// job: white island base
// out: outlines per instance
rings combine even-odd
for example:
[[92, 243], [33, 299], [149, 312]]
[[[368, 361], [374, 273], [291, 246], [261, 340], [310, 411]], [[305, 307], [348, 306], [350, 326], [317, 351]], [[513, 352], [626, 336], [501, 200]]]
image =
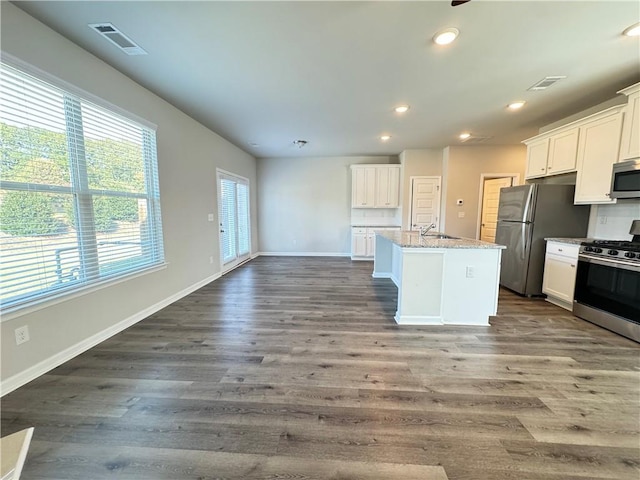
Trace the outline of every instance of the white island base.
[[497, 313], [501, 251], [502, 246], [474, 240], [460, 239], [436, 239], [422, 238], [414, 232], [399, 232], [395, 233], [377, 233], [373, 277], [378, 278], [390, 278], [398, 288], [398, 299], [395, 320], [398, 324], [425, 325], [489, 325], [489, 317]]

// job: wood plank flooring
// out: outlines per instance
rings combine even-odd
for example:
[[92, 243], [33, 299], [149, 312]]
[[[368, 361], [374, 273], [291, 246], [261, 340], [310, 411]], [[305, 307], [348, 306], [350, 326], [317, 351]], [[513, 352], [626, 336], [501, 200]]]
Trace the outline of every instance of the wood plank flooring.
[[32, 425], [35, 431], [22, 479], [272, 479], [533, 480], [640, 479], [640, 345], [577, 318], [541, 299], [524, 299], [506, 291], [500, 292], [499, 315], [491, 319], [491, 327], [399, 327], [393, 322], [397, 290], [389, 280], [371, 278], [371, 263], [338, 258], [259, 257], [1, 399], [2, 436]]

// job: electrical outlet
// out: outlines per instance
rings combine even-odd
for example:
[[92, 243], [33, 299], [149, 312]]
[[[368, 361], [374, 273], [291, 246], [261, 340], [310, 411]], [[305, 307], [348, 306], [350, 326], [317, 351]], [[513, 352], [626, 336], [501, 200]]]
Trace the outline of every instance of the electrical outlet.
[[600, 216], [599, 219], [599, 224], [603, 225], [607, 223], [607, 217], [605, 216]]
[[475, 267], [473, 266], [467, 266], [466, 269], [466, 277], [469, 278], [475, 278]]
[[213, 222], [214, 220], [214, 215], [213, 213], [209, 213], [208, 216], [208, 220], [209, 222]]
[[26, 342], [30, 340], [28, 326], [26, 325], [15, 329], [15, 334], [16, 344], [19, 345]]

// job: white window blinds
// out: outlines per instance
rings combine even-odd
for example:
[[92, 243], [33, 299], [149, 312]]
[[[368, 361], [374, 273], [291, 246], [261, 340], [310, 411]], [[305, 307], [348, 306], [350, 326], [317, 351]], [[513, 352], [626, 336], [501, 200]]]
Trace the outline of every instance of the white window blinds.
[[219, 180], [220, 196], [219, 201], [222, 260], [224, 265], [247, 256], [250, 252], [250, 228], [249, 185], [246, 179], [225, 173], [219, 172]]
[[155, 131], [33, 77], [6, 64], [1, 64], [0, 75], [0, 303], [3, 310], [17, 307], [161, 264], [164, 260], [163, 253], [157, 166]]

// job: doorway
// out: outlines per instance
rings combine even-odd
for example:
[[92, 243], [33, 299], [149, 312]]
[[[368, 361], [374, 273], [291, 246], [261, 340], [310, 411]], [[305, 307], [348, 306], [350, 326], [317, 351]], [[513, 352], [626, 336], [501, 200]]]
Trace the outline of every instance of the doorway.
[[501, 188], [513, 186], [518, 184], [519, 178], [519, 174], [482, 174], [481, 179], [482, 188], [480, 194], [481, 196], [478, 231], [477, 237], [482, 241], [491, 243], [495, 243], [495, 239], [497, 222], [497, 215]]
[[250, 200], [249, 181], [245, 178], [217, 169], [218, 191], [220, 249], [222, 273], [227, 272], [248, 259], [250, 255], [251, 244], [250, 221]]
[[411, 195], [410, 230], [418, 230], [422, 226], [428, 226], [435, 223], [434, 231], [439, 231], [440, 225], [441, 181], [441, 177], [435, 176], [410, 176], [411, 188]]

